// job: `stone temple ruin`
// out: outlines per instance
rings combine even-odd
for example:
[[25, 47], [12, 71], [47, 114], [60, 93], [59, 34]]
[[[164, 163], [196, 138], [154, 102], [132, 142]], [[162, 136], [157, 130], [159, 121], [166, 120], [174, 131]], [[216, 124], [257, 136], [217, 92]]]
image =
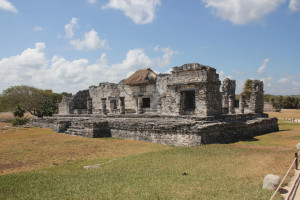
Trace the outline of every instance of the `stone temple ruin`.
[[138, 70], [128, 78], [117, 83], [101, 83], [97, 86], [90, 86], [88, 90], [79, 91], [72, 97], [64, 97], [59, 106], [59, 114], [46, 118], [35, 119], [30, 122], [34, 126], [51, 128], [56, 132], [87, 137], [115, 137], [180, 146], [194, 146], [212, 143], [226, 143], [240, 140], [271, 132], [278, 131], [277, 118], [268, 118], [268, 115], [263, 113], [264, 108], [263, 93], [263, 81], [253, 80], [253, 90], [249, 103], [241, 94], [239, 104], [235, 99], [235, 92], [236, 82], [227, 78], [223, 82], [221, 93], [219, 76], [214, 68], [196, 63], [191, 63], [178, 67], [174, 67], [171, 74], [157, 74], [148, 68]]

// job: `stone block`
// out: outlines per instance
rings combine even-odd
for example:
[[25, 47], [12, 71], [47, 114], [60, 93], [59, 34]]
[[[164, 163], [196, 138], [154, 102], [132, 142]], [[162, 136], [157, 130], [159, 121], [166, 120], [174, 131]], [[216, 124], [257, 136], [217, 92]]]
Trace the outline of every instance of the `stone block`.
[[281, 178], [279, 176], [271, 174], [267, 175], [264, 177], [262, 189], [276, 190], [279, 185], [281, 181]]

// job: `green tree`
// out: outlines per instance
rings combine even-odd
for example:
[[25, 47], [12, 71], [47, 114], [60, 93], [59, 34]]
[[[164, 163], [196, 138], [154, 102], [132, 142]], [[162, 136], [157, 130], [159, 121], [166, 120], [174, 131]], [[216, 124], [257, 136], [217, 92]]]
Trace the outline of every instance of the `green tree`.
[[[53, 106], [52, 110], [53, 110], [55, 114], [55, 110], [57, 110], [57, 106], [60, 101], [61, 101], [63, 95], [54, 93], [53, 94], [52, 90], [42, 90], [34, 87], [23, 85], [19, 86], [14, 86], [4, 90], [1, 96], [7, 109], [11, 110], [18, 104], [28, 112], [35, 116], [40, 117], [44, 117], [42, 116], [47, 115], [48, 116], [53, 114], [53, 112], [49, 111], [50, 108], [49, 107]], [[53, 104], [54, 103], [48, 104], [46, 103], [48, 102], [56, 102]], [[48, 109], [46, 110], [43, 111], [43, 109]]]
[[62, 94], [52, 93], [51, 91], [47, 97], [43, 99], [42, 105], [41, 107], [43, 116], [51, 116], [58, 113], [58, 105], [61, 101], [63, 96]]
[[244, 84], [243, 90], [242, 93], [245, 97], [246, 100], [249, 100], [251, 96], [252, 90], [252, 86], [253, 80], [249, 79], [248, 78]]
[[20, 106], [22, 105], [17, 104], [14, 109], [13, 113], [14, 117], [21, 118], [24, 116], [25, 110]]

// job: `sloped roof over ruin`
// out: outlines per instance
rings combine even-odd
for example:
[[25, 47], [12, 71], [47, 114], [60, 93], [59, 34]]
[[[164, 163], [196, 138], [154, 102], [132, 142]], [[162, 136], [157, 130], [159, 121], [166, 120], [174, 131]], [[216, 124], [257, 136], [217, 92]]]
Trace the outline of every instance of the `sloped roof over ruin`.
[[156, 80], [157, 74], [154, 72], [149, 68], [143, 68], [145, 69], [141, 69], [132, 74], [130, 77], [125, 80], [125, 84], [128, 85], [133, 85], [131, 86], [137, 85], [150, 84], [154, 84]]

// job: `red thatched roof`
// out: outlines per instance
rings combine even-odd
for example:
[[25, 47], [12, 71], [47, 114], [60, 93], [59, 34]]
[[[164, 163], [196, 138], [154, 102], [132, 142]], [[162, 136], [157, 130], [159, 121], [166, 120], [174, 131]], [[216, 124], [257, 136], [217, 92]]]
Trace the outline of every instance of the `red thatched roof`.
[[155, 72], [154, 72], [149, 68], [145, 68], [137, 71], [128, 78], [125, 80], [125, 84], [130, 85], [138, 85], [147, 84], [151, 84], [155, 83], [156, 79], [157, 76]]

